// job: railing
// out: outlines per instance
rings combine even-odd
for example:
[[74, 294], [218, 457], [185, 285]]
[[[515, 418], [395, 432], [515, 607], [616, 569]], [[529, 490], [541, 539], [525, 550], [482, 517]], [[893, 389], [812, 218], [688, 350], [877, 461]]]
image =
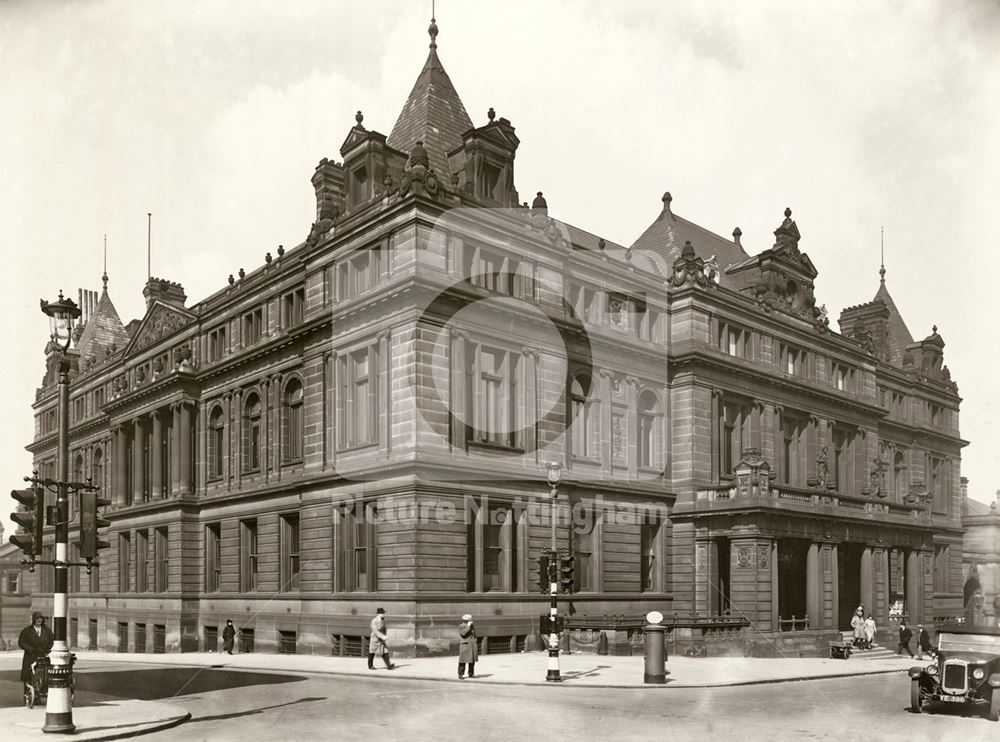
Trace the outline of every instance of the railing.
[[799, 619], [794, 615], [788, 619], [784, 619], [778, 616], [778, 627], [779, 631], [801, 631], [808, 630], [810, 621], [808, 614]]
[[[647, 624], [644, 615], [626, 614], [603, 614], [599, 616], [579, 615], [565, 617], [564, 624], [567, 629], [614, 630], [633, 630], [642, 628]], [[669, 614], [660, 624], [668, 630], [679, 628], [699, 628], [706, 632], [714, 630], [738, 630], [750, 625], [750, 621], [745, 617], [723, 616], [703, 616], [696, 614]]]
[[[893, 516], [908, 519], [926, 519], [928, 515], [925, 507], [921, 505], [889, 502], [883, 499], [842, 494], [828, 488], [800, 488], [787, 485], [760, 484], [742, 490], [735, 484], [724, 484], [697, 490], [697, 503], [725, 502], [734, 504], [743, 499], [752, 499], [757, 503], [765, 499], [792, 506], [816, 508], [825, 507], [862, 514], [870, 518], [881, 516]], [[678, 513], [689, 508], [678, 508]]]

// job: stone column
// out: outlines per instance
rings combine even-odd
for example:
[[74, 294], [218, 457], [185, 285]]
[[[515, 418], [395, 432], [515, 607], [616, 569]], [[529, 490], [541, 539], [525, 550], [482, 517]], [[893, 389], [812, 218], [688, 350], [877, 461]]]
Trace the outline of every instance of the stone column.
[[183, 401], [181, 405], [180, 415], [181, 419], [180, 430], [180, 486], [179, 491], [181, 495], [192, 494], [192, 431], [193, 419], [191, 402]]
[[874, 600], [873, 565], [872, 547], [866, 545], [862, 551], [860, 563], [860, 595], [861, 601], [865, 608], [865, 619], [870, 612], [874, 616], [873, 604]]
[[829, 627], [835, 629], [840, 629], [839, 622], [839, 610], [840, 606], [839, 599], [839, 553], [837, 544], [832, 544], [830, 551], [830, 566], [831, 582], [832, 604], [832, 611], [831, 622]]
[[169, 490], [171, 495], [175, 495], [179, 493], [180, 487], [180, 441], [179, 437], [181, 428], [181, 420], [180, 405], [175, 403], [170, 406], [172, 414], [171, 437], [171, 457], [169, 479], [170, 477]]
[[613, 401], [612, 390], [613, 372], [608, 369], [599, 369], [600, 385], [599, 391], [600, 407], [600, 428], [601, 434], [600, 447], [601, 469], [604, 474], [610, 474], [612, 467], [612, 417]]
[[720, 421], [722, 392], [718, 389], [712, 389], [711, 393], [710, 428], [710, 444], [709, 448], [710, 452], [711, 482], [718, 484], [720, 481], [721, 430]]
[[922, 567], [919, 550], [911, 549], [906, 556], [905, 587], [905, 605], [910, 621], [916, 623], [923, 620], [920, 614], [920, 583], [922, 579]]
[[133, 440], [133, 503], [140, 503], [144, 501], [145, 489], [145, 467], [146, 459], [145, 455], [146, 439], [146, 433], [141, 418], [136, 418], [133, 422], [134, 433]]
[[637, 406], [639, 381], [637, 377], [628, 374], [626, 378], [627, 389], [626, 394], [627, 404], [626, 421], [628, 433], [627, 464], [627, 469], [630, 481], [636, 482], [638, 457], [638, 442], [635, 432], [638, 428], [637, 421], [638, 404]]
[[[519, 442], [526, 454], [533, 457], [537, 455], [537, 441], [532, 432], [537, 430], [539, 402], [539, 396], [536, 381], [538, 377], [539, 357], [538, 349], [526, 346], [522, 350], [522, 355], [525, 366], [523, 370], [524, 386], [524, 407], [520, 421], [515, 427], [524, 436], [524, 440]], [[565, 457], [565, 463], [570, 464], [569, 457]]]
[[128, 462], [127, 431], [126, 426], [122, 424], [115, 427], [115, 445], [114, 458], [116, 486], [116, 506], [121, 507], [127, 506], [128, 498]]
[[821, 627], [822, 623], [820, 596], [821, 578], [819, 564], [819, 544], [814, 542], [809, 545], [807, 554], [806, 575], [806, 608], [810, 621], [810, 629], [817, 629]]
[[151, 499], [160, 499], [163, 495], [162, 447], [163, 443], [162, 432], [162, 423], [159, 411], [155, 411], [150, 414], [152, 430], [150, 453], [151, 475]]

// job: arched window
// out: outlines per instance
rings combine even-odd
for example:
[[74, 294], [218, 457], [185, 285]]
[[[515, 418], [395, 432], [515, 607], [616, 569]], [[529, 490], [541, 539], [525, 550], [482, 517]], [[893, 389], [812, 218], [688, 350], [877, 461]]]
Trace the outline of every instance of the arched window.
[[905, 458], [903, 452], [896, 451], [893, 462], [893, 481], [894, 495], [896, 502], [902, 502], [907, 492], [906, 473]]
[[303, 390], [301, 382], [297, 379], [292, 379], [285, 387], [282, 404], [283, 410], [282, 433], [282, 463], [288, 463], [301, 461], [303, 456]]
[[571, 379], [569, 398], [569, 421], [572, 446], [572, 456], [577, 457], [595, 457], [599, 455], [597, 448], [596, 415], [594, 401], [589, 398], [592, 389], [591, 378], [585, 374], [581, 374]]
[[216, 406], [210, 415], [209, 424], [208, 467], [208, 479], [213, 480], [221, 479], [224, 475], [225, 457], [225, 437], [224, 439], [225, 425], [224, 414], [221, 406]]
[[637, 433], [638, 445], [638, 467], [643, 468], [655, 468], [661, 466], [663, 445], [662, 436], [662, 421], [658, 397], [652, 390], [645, 390], [638, 396], [638, 429]]
[[243, 444], [242, 468], [244, 472], [260, 471], [261, 466], [261, 404], [259, 396], [255, 393], [248, 394], [244, 406]]
[[[92, 476], [93, 484], [103, 490], [105, 486], [103, 466], [103, 452], [101, 448], [95, 448], [92, 463]], [[98, 493], [103, 497], [107, 497], [107, 493]]]

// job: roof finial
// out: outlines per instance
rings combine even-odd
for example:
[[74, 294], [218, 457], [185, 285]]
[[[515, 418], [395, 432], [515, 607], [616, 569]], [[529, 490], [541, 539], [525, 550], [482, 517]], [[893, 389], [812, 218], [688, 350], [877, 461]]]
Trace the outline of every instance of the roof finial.
[[104, 237], [103, 271], [102, 276], [103, 288], [105, 292], [107, 289], [108, 280], [107, 269], [107, 236], [105, 232]]
[[432, 49], [437, 49], [436, 39], [438, 32], [438, 28], [436, 23], [435, 0], [432, 0], [432, 19], [428, 30], [431, 40], [429, 47]]
[[880, 237], [881, 259], [881, 266], [879, 271], [880, 277], [880, 283], [883, 284], [885, 283], [885, 275], [886, 271], [884, 261], [884, 226], [880, 228]]

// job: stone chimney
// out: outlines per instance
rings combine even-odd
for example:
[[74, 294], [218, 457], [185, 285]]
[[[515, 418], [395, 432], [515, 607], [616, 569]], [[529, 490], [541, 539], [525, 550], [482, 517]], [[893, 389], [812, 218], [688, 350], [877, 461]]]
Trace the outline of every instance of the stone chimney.
[[146, 307], [147, 311], [151, 308], [154, 302], [158, 300], [166, 304], [183, 308], [187, 298], [181, 284], [158, 278], [151, 277], [142, 291], [146, 301]]

